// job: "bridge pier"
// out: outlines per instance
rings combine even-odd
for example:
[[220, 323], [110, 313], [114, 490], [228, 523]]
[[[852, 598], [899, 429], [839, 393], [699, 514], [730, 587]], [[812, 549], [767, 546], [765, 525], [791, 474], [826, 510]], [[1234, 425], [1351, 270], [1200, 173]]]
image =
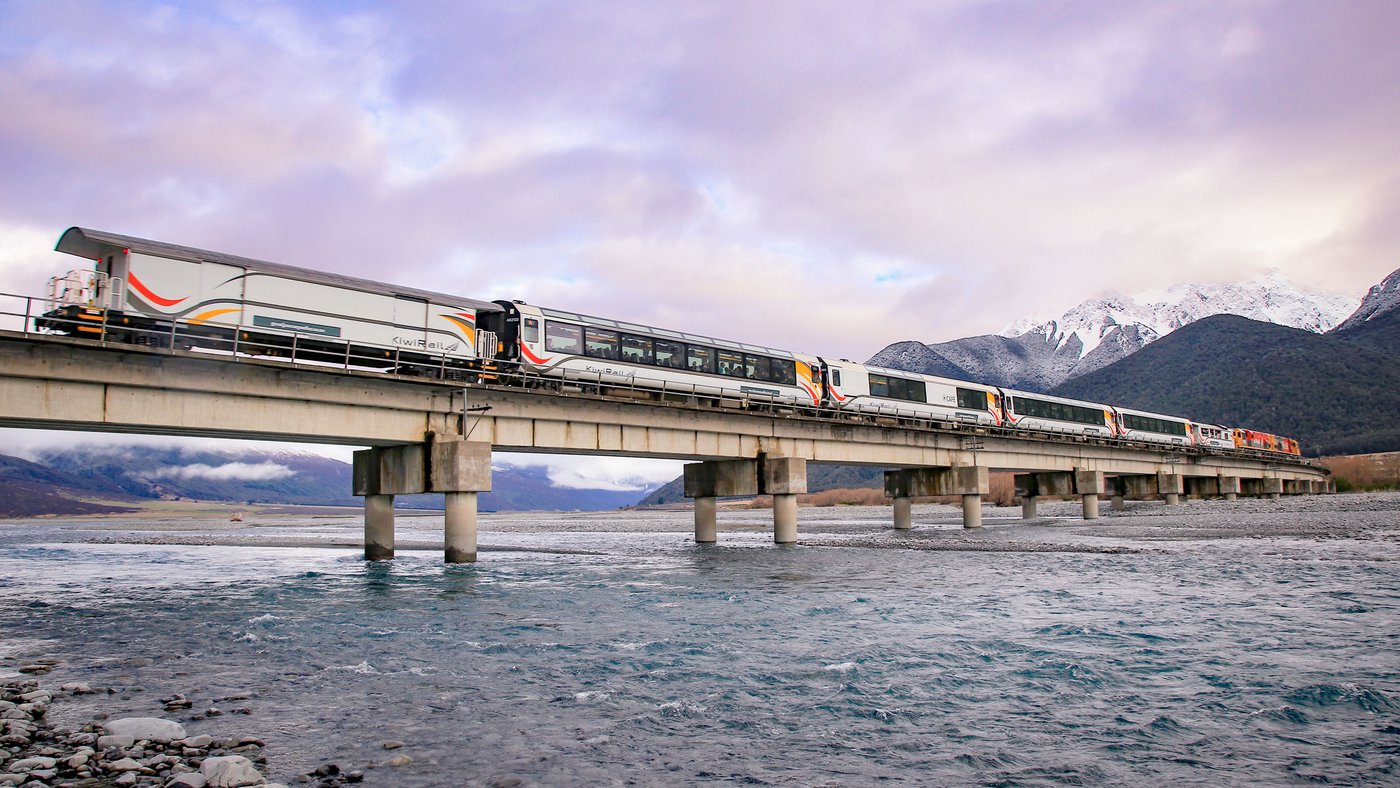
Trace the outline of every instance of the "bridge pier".
[[1036, 498], [1043, 496], [1069, 497], [1075, 495], [1081, 496], [1084, 520], [1093, 520], [1099, 518], [1099, 496], [1106, 491], [1106, 481], [1103, 472], [1078, 470], [1074, 471], [1037, 472], [1024, 474], [1016, 474], [1013, 478], [1017, 495], [1021, 497], [1023, 519], [1033, 519], [1036, 515]]
[[1237, 476], [1229, 476], [1223, 475], [1218, 477], [1218, 488], [1221, 495], [1227, 500], [1236, 500], [1241, 492], [1241, 479]]
[[1262, 480], [1262, 492], [1265, 497], [1271, 500], [1279, 500], [1284, 492], [1284, 486], [1282, 478], [1266, 478]]
[[771, 494], [773, 501], [774, 543], [789, 544], [797, 542], [797, 496], [807, 491], [806, 459], [799, 457], [770, 457], [762, 455], [757, 459], [709, 461], [684, 465], [684, 495], [694, 500], [695, 538], [696, 543], [714, 543], [717, 537], [716, 497]]
[[902, 507], [908, 506], [899, 501], [922, 496], [962, 496], [963, 524], [966, 529], [978, 528], [982, 526], [981, 505], [982, 497], [989, 493], [989, 477], [987, 468], [979, 466], [942, 467], [929, 467], [894, 470], [885, 472], [885, 494], [895, 501], [896, 528], [901, 527], [899, 520]]
[[1159, 474], [1125, 474], [1116, 476], [1115, 489], [1121, 490], [1130, 497], [1141, 498], [1156, 494], [1162, 497], [1166, 505], [1178, 505], [1184, 489], [1183, 476], [1176, 474]]
[[444, 534], [444, 559], [446, 563], [475, 562], [477, 555], [477, 494], [491, 489], [491, 444], [446, 437], [424, 444], [407, 444], [363, 450], [354, 454], [353, 476], [354, 494], [365, 497], [365, 560], [385, 560], [394, 558], [393, 499], [395, 495], [440, 492], [445, 493]]

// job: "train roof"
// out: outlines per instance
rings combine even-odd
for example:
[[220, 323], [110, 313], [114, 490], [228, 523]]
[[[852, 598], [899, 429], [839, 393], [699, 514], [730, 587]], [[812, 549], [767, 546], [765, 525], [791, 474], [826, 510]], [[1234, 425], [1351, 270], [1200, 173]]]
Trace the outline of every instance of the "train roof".
[[502, 311], [500, 306], [487, 301], [423, 290], [228, 254], [79, 227], [72, 227], [63, 233], [55, 247], [57, 251], [91, 259], [98, 259], [112, 253], [125, 251], [192, 262], [203, 261], [233, 266], [299, 280], [373, 293], [414, 298], [446, 305], [473, 309], [477, 311]]
[[1106, 404], [1079, 400], [1026, 391], [1003, 388], [1001, 390], [1004, 395], [1019, 399], [1020, 398], [1034, 399], [1073, 405], [1084, 406], [1103, 409], [1110, 409], [1114, 406]]

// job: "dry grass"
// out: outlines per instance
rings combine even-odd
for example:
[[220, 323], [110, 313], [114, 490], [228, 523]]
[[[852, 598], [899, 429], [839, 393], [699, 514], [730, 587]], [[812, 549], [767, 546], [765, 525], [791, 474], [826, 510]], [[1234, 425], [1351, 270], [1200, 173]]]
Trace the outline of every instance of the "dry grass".
[[1400, 489], [1400, 452], [1384, 453], [1320, 458], [1320, 462], [1331, 468], [1340, 491], [1359, 490]]

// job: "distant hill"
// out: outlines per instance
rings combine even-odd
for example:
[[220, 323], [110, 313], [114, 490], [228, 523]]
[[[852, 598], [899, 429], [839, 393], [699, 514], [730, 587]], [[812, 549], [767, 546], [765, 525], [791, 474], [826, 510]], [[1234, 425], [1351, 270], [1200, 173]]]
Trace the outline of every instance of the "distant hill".
[[[129, 510], [118, 505], [98, 504], [90, 501], [194, 500], [243, 503], [359, 506], [363, 500], [352, 495], [351, 465], [314, 454], [257, 450], [209, 451], [143, 446], [81, 446], [41, 452], [35, 462], [0, 455], [0, 484], [5, 484], [5, 495], [0, 497], [0, 516], [28, 516], [40, 514], [82, 514]], [[478, 504], [480, 511], [573, 510], [592, 511], [622, 508], [634, 503], [644, 492], [566, 488], [553, 485], [544, 467], [517, 467], [501, 464], [493, 465], [493, 491], [481, 494]], [[443, 508], [442, 495], [397, 495], [396, 506], [414, 508]]]
[[95, 480], [70, 474], [19, 458], [0, 455], [0, 487], [5, 491], [0, 497], [0, 517], [21, 517], [42, 514], [96, 514], [132, 511], [131, 507], [102, 503], [94, 503], [87, 499], [100, 499], [104, 501], [118, 501], [135, 500], [132, 496], [103, 480]]
[[1377, 314], [1367, 321], [1323, 335], [1228, 315], [1206, 318], [1183, 327], [1122, 360], [1056, 387], [1053, 394], [1186, 416], [1200, 421], [1253, 428], [1297, 437], [1308, 455], [1368, 453], [1400, 449], [1400, 354], [1400, 308]]

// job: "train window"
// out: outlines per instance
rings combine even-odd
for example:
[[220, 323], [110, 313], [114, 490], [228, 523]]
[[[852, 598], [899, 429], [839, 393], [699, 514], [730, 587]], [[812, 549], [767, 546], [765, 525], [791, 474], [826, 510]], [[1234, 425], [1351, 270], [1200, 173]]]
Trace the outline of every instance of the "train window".
[[580, 326], [562, 323], [551, 320], [546, 322], [545, 328], [546, 344], [546, 350], [550, 352], [581, 354], [583, 350], [583, 331]]
[[882, 375], [871, 374], [869, 377], [869, 388], [871, 396], [882, 397], [890, 397], [890, 378]]
[[[1104, 412], [1092, 408], [1056, 402], [1045, 401], [1023, 397], [1014, 399], [1015, 412], [1021, 415], [1063, 421], [1095, 425], [1104, 425]], [[1008, 404], [1012, 401], [1008, 396]]]
[[539, 320], [536, 318], [525, 318], [522, 336], [523, 341], [533, 344], [539, 342]]
[[830, 370], [830, 378], [832, 385], [838, 387], [842, 385], [841, 369], [834, 368]]
[[776, 383], [788, 385], [796, 385], [796, 366], [793, 360], [773, 359], [770, 363], [770, 380]]
[[587, 327], [585, 331], [585, 348], [586, 356], [614, 360], [618, 360], [620, 356], [619, 347], [619, 336], [616, 332]]
[[685, 364], [685, 356], [684, 347], [681, 343], [662, 340], [654, 340], [654, 359], [657, 366], [673, 368], [683, 368]]
[[622, 334], [621, 341], [622, 359], [631, 363], [653, 365], [655, 361], [652, 339], [629, 334]]
[[986, 393], [982, 391], [963, 388], [956, 388], [957, 407], [966, 409], [981, 410], [987, 410], [987, 398]]
[[770, 377], [771, 369], [770, 359], [762, 356], [745, 355], [745, 377], [751, 380], [769, 381]]
[[905, 380], [905, 396], [901, 398], [911, 401], [923, 403], [927, 403], [927, 393], [925, 381]]
[[691, 372], [715, 373], [715, 350], [709, 347], [694, 345], [688, 345], [686, 366]]
[[743, 354], [726, 350], [719, 350], [716, 355], [717, 367], [719, 374], [733, 377], [742, 378], [746, 376]]

